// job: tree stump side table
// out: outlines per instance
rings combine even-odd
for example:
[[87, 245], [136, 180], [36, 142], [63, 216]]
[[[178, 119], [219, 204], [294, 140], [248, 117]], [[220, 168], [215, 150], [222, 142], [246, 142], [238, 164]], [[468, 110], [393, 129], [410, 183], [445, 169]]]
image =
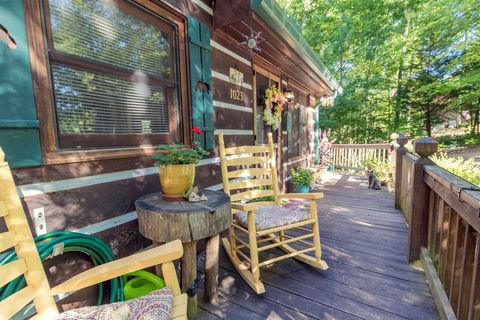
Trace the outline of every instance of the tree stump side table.
[[[205, 278], [205, 286], [204, 297], [207, 303], [211, 303], [217, 300], [219, 241], [219, 233], [227, 229], [232, 221], [231, 209], [229, 196], [221, 191], [203, 191], [209, 200], [196, 203], [191, 203], [186, 201], [172, 202], [163, 200], [161, 193], [155, 193], [144, 196], [136, 200], [135, 204], [138, 217], [139, 231], [145, 237], [152, 240], [155, 246], [178, 239], [183, 242], [184, 254], [181, 260], [181, 280], [182, 292], [186, 292], [197, 277], [196, 248], [197, 240], [206, 239]], [[197, 298], [196, 293], [188, 300], [188, 319], [194, 319], [197, 309]]]

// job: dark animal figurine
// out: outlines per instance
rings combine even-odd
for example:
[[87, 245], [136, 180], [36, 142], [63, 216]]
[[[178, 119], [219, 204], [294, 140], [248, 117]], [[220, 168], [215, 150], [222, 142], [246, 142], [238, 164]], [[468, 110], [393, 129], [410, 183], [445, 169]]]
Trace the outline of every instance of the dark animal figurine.
[[6, 41], [8, 48], [13, 49], [14, 49], [18, 46], [17, 45], [15, 41], [9, 34], [7, 30], [0, 24], [0, 40]]
[[367, 170], [368, 174], [368, 180], [369, 184], [368, 188], [370, 189], [379, 190], [381, 189], [380, 184], [381, 184], [379, 179], [378, 178], [374, 173], [373, 170], [369, 170], [371, 169]]
[[195, 88], [197, 90], [202, 91], [208, 93], [209, 93], [210, 89], [210, 88], [209, 84], [206, 83], [201, 81], [197, 81]]

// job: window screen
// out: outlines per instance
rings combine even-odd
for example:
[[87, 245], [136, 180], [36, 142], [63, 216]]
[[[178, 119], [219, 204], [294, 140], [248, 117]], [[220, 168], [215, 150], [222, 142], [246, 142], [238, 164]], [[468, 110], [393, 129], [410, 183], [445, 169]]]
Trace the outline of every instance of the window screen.
[[125, 1], [117, 4], [103, 0], [49, 0], [46, 4], [48, 41], [57, 120], [60, 147], [97, 147], [124, 146], [179, 141], [178, 119], [179, 97], [178, 73], [176, 69], [176, 30], [175, 25], [136, 6]]

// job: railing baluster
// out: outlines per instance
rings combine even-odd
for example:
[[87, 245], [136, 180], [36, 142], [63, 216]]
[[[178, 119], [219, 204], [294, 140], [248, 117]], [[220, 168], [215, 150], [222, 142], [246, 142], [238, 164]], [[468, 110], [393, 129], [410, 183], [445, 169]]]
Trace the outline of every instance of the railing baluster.
[[480, 293], [480, 287], [477, 282], [479, 281], [479, 266], [480, 244], [480, 235], [475, 231], [475, 247], [474, 262], [472, 268], [472, 278], [471, 282], [470, 295], [468, 307], [468, 319], [471, 320], [475, 318], [478, 319], [479, 315], [476, 311], [476, 307], [479, 303]]
[[438, 201], [438, 195], [434, 191], [430, 189], [429, 199], [428, 204], [428, 222], [429, 220], [428, 229], [428, 251], [430, 252], [430, 256], [433, 257], [435, 256], [435, 240], [436, 232], [435, 227], [437, 224], [437, 215], [438, 211], [437, 207]]
[[473, 258], [474, 257], [473, 253], [474, 245], [471, 241], [473, 230], [467, 223], [464, 237], [464, 241], [462, 258], [462, 262], [460, 276], [460, 280], [458, 296], [458, 300], [456, 308], [456, 314], [458, 319], [461, 320], [466, 319], [468, 314], [468, 310], [470, 288], [469, 284], [472, 276]]
[[437, 218], [435, 222], [435, 237], [434, 254], [432, 257], [432, 259], [436, 267], [438, 268], [439, 266], [440, 244], [441, 245], [442, 228], [445, 210], [445, 203], [443, 199], [439, 197], [439, 201], [437, 213]]
[[449, 228], [450, 223], [451, 219], [451, 209], [448, 205], [444, 205], [444, 215], [442, 223], [440, 243], [439, 264], [438, 274], [443, 284], [445, 284], [445, 273], [448, 244]]
[[450, 284], [451, 274], [453, 267], [453, 263], [452, 258], [454, 251], [454, 241], [458, 226], [458, 213], [454, 210], [450, 208], [450, 216], [448, 230], [447, 247], [447, 251], [445, 257], [445, 270], [443, 284], [444, 284], [444, 288], [447, 294], [450, 292]]
[[458, 303], [460, 289], [461, 277], [463, 258], [463, 246], [465, 235], [466, 227], [466, 223], [460, 218], [455, 246], [456, 246], [453, 275], [451, 283], [451, 292], [449, 297], [452, 306], [454, 310]]

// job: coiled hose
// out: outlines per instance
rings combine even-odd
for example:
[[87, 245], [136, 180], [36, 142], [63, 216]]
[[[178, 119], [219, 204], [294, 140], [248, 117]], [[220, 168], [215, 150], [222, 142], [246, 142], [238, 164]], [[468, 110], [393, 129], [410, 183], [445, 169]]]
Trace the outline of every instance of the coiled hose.
[[[92, 236], [74, 232], [64, 231], [57, 231], [35, 237], [34, 240], [36, 244], [38, 252], [42, 261], [51, 257], [57, 245], [63, 244], [63, 252], [81, 252], [89, 256], [94, 266], [100, 265], [114, 260], [114, 255], [109, 245], [100, 239]], [[0, 302], [4, 299], [23, 288], [26, 284], [25, 278], [20, 276], [0, 289]], [[110, 303], [124, 300], [123, 291], [124, 282], [122, 277], [118, 277], [110, 280]], [[14, 250], [7, 253], [0, 261], [0, 265], [4, 265], [17, 259], [16, 251]], [[98, 296], [97, 305], [102, 304], [103, 300], [104, 286], [101, 282], [98, 286]]]

